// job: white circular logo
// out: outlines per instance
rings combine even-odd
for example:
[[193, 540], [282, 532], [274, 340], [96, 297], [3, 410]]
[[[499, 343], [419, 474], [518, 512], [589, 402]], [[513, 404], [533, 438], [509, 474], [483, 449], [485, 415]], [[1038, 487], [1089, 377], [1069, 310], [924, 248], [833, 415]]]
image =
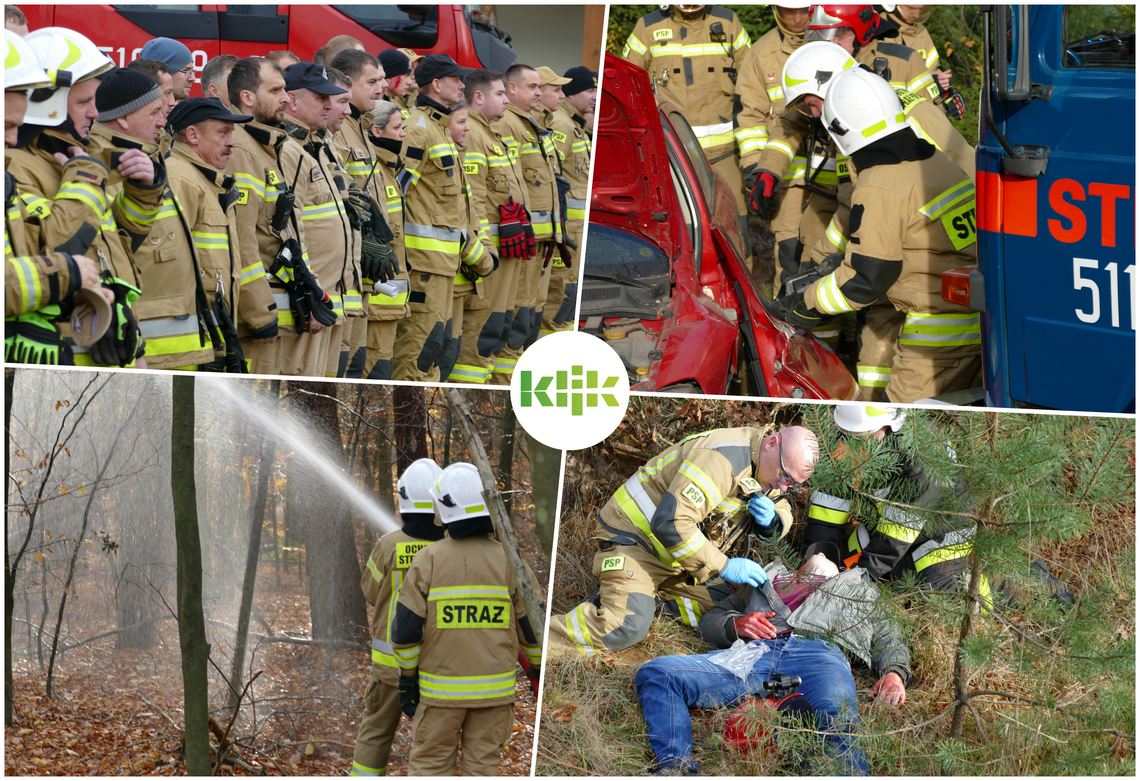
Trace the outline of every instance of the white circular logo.
[[531, 436], [549, 447], [565, 450], [576, 450], [592, 446], [609, 436], [623, 419], [629, 399], [629, 383], [626, 369], [619, 355], [601, 339], [581, 332], [556, 332], [540, 339], [523, 353], [516, 364], [511, 383], [511, 400], [518, 421]]

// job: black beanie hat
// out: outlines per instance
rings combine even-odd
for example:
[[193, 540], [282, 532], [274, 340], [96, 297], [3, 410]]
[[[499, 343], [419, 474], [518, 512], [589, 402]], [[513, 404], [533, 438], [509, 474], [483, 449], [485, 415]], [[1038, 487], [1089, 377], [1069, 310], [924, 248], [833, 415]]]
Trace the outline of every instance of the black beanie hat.
[[392, 78], [411, 73], [410, 63], [407, 55], [397, 49], [387, 49], [379, 52], [378, 59], [384, 69], [386, 78]]
[[162, 97], [163, 93], [157, 84], [148, 76], [140, 72], [124, 68], [120, 68], [104, 75], [95, 95], [96, 106], [99, 112], [97, 119], [101, 122], [107, 122], [127, 115]]

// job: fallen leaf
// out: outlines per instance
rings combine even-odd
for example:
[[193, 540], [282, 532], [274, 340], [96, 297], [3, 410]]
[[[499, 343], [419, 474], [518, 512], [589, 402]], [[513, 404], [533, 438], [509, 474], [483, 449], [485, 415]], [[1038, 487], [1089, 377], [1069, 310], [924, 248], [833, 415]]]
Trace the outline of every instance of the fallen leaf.
[[33, 730], [29, 728], [25, 728], [18, 731], [20, 736], [25, 736], [30, 734], [34, 731]]
[[578, 706], [574, 705], [569, 705], [554, 710], [550, 712], [551, 718], [555, 721], [561, 723], [567, 723], [571, 721], [573, 717], [573, 713], [577, 710]]
[[305, 747], [304, 752], [305, 756], [312, 756], [315, 752], [315, 747], [313, 743], [308, 743]]

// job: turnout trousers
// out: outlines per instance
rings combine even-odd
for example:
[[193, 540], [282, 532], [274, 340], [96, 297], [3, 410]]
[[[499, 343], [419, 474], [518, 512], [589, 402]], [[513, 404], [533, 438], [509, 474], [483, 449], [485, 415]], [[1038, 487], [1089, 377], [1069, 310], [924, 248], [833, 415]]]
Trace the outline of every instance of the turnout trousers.
[[380, 680], [375, 666], [373, 666], [372, 676], [365, 695], [365, 712], [360, 725], [354, 751], [351, 775], [362, 776], [385, 776], [392, 743], [399, 726], [402, 711], [399, 705], [397, 687]]
[[463, 751], [461, 771], [462, 776], [498, 776], [502, 749], [510, 741], [514, 718], [514, 705], [510, 704], [481, 708], [459, 708], [432, 706], [421, 699], [412, 727], [413, 742], [408, 765], [408, 776], [452, 776], [457, 765], [458, 745], [462, 739]]

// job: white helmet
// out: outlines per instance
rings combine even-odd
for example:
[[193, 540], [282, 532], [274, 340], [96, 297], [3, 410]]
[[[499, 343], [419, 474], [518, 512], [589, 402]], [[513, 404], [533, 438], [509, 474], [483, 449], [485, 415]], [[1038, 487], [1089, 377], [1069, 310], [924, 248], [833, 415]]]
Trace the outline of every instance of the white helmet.
[[845, 70], [856, 67], [856, 61], [839, 45], [825, 41], [813, 41], [805, 44], [794, 51], [787, 59], [782, 74], [782, 83], [786, 107], [790, 109], [795, 102], [808, 95], [824, 98], [828, 82], [836, 75]]
[[840, 404], [835, 406], [833, 415], [836, 425], [845, 432], [851, 434], [861, 434], [875, 432], [888, 425], [897, 434], [906, 419], [907, 411], [891, 406], [861, 405]]
[[433, 485], [431, 493], [436, 505], [441, 521], [444, 525], [468, 518], [490, 515], [483, 493], [483, 485], [477, 469], [473, 464], [460, 462], [453, 464], [443, 470]]
[[784, 34], [797, 38], [802, 39], [804, 35], [804, 31], [797, 32], [790, 29], [785, 25], [781, 16], [777, 8], [792, 9], [810, 9], [812, 4], [808, 2], [799, 2], [796, 0], [784, 0], [772, 3], [774, 20], [779, 28]]
[[884, 79], [860, 68], [852, 68], [831, 79], [828, 85], [822, 117], [823, 124], [835, 141], [841, 153], [848, 156], [878, 140], [908, 128], [903, 107], [893, 87]]
[[424, 513], [435, 514], [431, 488], [443, 470], [430, 458], [420, 458], [408, 466], [397, 482], [398, 508], [401, 514], [408, 513]]
[[59, 27], [48, 27], [33, 31], [24, 39], [36, 54], [40, 64], [46, 72], [54, 91], [37, 90], [31, 94], [25, 120], [29, 124], [47, 126], [58, 125], [67, 119], [67, 100], [70, 87], [82, 81], [100, 76], [115, 68], [114, 63], [85, 36], [75, 31]]
[[5, 29], [6, 47], [4, 78], [4, 91], [19, 91], [35, 88], [51, 86], [51, 81], [39, 62], [37, 55], [23, 38], [10, 30]]

